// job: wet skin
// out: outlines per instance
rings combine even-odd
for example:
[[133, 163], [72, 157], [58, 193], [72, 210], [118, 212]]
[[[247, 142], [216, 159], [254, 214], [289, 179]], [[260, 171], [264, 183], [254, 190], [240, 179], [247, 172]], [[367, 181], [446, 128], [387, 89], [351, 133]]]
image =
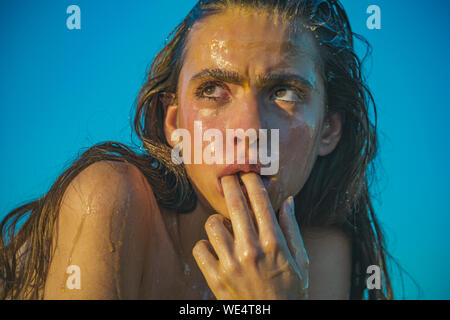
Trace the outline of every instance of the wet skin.
[[[280, 170], [273, 178], [269, 191], [274, 208], [278, 209], [288, 196], [297, 194], [307, 179], [318, 153], [325, 154], [330, 151], [319, 143], [324, 115], [324, 87], [315, 60], [318, 54], [312, 35], [306, 31], [296, 35], [288, 35], [288, 25], [279, 23], [275, 26], [272, 18], [253, 15], [245, 15], [239, 12], [231, 12], [202, 21], [193, 27], [186, 50], [187, 54], [179, 77], [178, 104], [169, 108], [168, 113], [167, 126], [169, 132], [175, 128], [186, 128], [194, 138], [194, 121], [202, 121], [203, 131], [210, 128], [219, 129], [225, 137], [225, 129], [279, 129]], [[215, 186], [218, 174], [227, 165], [187, 164], [186, 168], [192, 181], [206, 200], [216, 211], [227, 217], [227, 211], [224, 199]], [[198, 77], [205, 69], [233, 73], [239, 78], [239, 83], [234, 83], [208, 75]], [[172, 113], [176, 113], [176, 123], [173, 123]], [[276, 78], [271, 81], [261, 79]]]
[[[305, 287], [310, 279], [309, 296], [315, 298], [344, 298], [348, 296], [351, 258], [348, 241], [339, 231], [327, 229], [305, 229], [298, 226], [289, 197], [298, 193], [306, 181], [316, 158], [332, 152], [340, 137], [340, 121], [338, 117], [325, 114], [325, 93], [317, 62], [318, 52], [310, 32], [289, 35], [287, 25], [262, 14], [246, 14], [235, 10], [210, 17], [195, 25], [191, 31], [179, 80], [177, 105], [167, 106], [165, 129], [168, 142], [174, 129], [184, 128], [193, 133], [193, 121], [201, 120], [204, 128], [227, 129], [280, 129], [280, 168], [266, 191], [259, 174], [249, 173], [239, 175], [248, 192], [248, 199], [244, 196], [236, 174], [222, 177], [223, 196], [217, 189], [218, 175], [225, 165], [185, 165], [199, 199], [197, 207], [190, 214], [178, 214], [159, 207], [150, 186], [140, 171], [134, 166], [103, 161], [87, 168], [71, 183], [64, 197], [58, 223], [59, 233], [55, 241], [56, 247], [45, 289], [45, 297], [52, 299], [114, 299], [118, 298], [151, 299], [211, 299], [215, 298], [256, 299], [301, 299], [307, 297]], [[79, 266], [82, 273], [82, 290], [62, 290], [67, 279], [66, 268], [69, 262]], [[207, 68], [221, 72], [209, 72], [209, 78], [197, 76]], [[240, 76], [217, 80], [218, 75], [231, 74]]]
[[[288, 208], [286, 199], [300, 191], [307, 179], [317, 157], [332, 152], [340, 137], [340, 119], [330, 117], [332, 125], [324, 126], [325, 114], [325, 98], [324, 85], [318, 65], [318, 51], [312, 35], [306, 29], [293, 35], [289, 31], [289, 26], [269, 16], [243, 13], [237, 10], [231, 10], [223, 14], [208, 18], [195, 25], [191, 32], [186, 50], [186, 57], [179, 78], [177, 105], [168, 106], [165, 126], [168, 142], [173, 131], [178, 128], [187, 129], [194, 138], [194, 121], [202, 121], [203, 130], [218, 129], [225, 135], [226, 129], [280, 129], [279, 151], [280, 169], [272, 178], [267, 191], [259, 175], [253, 172], [239, 175], [248, 193], [248, 200], [242, 193], [237, 174], [219, 179], [224, 192], [223, 196], [216, 186], [219, 174], [227, 164], [185, 164], [187, 171], [201, 201], [194, 213], [180, 219], [185, 226], [205, 225], [208, 241], [198, 241], [193, 250], [196, 261], [215, 296], [223, 299], [258, 298], [270, 298], [297, 299], [306, 297], [304, 289], [308, 281], [308, 260], [296, 220], [288, 211], [281, 210], [279, 223], [275, 213], [281, 208]], [[197, 234], [190, 229], [190, 233], [181, 233], [185, 252], [189, 252], [189, 246], [204, 235], [202, 231]], [[236, 139], [235, 145], [246, 142]], [[214, 211], [219, 214], [211, 216]], [[247, 275], [243, 280], [241, 274]], [[285, 227], [282, 231], [279, 224]]]

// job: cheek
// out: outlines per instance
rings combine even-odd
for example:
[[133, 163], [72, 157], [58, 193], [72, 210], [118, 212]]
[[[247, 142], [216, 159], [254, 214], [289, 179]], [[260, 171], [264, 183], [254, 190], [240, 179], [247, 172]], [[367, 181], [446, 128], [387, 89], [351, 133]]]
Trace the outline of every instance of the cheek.
[[[225, 131], [227, 120], [217, 115], [216, 111], [212, 109], [192, 108], [183, 114], [185, 115], [180, 121], [180, 127], [188, 130], [190, 134], [192, 151], [192, 157], [196, 151], [202, 154], [209, 148], [216, 148], [220, 146], [214, 137], [210, 142], [206, 137], [208, 133], [210, 134], [220, 131], [223, 137], [220, 142], [225, 143], [223, 140], [225, 136]], [[202, 157], [202, 164], [204, 161]], [[210, 130], [214, 128], [214, 131]]]
[[278, 178], [278, 187], [273, 197], [276, 202], [281, 204], [288, 196], [297, 194], [301, 190], [309, 175], [313, 166], [316, 156], [317, 134], [313, 127], [304, 120], [291, 129], [284, 131], [284, 135], [280, 139], [280, 168]]
[[206, 108], [203, 103], [192, 98], [193, 99], [187, 99], [180, 101], [180, 109], [178, 115], [178, 124], [180, 128], [184, 128], [193, 133], [194, 127], [194, 121], [201, 121], [203, 128], [215, 128], [220, 129], [224, 123], [221, 119], [220, 114], [217, 108]]
[[[281, 162], [287, 165], [300, 162], [303, 163], [314, 153], [313, 151], [318, 139], [317, 124], [317, 116], [314, 114], [306, 114], [299, 116], [292, 120], [288, 127], [282, 131], [283, 136], [280, 137], [280, 150], [282, 157]], [[290, 152], [282, 152], [286, 150]]]
[[[197, 186], [201, 189], [205, 188], [210, 183], [214, 184], [217, 169], [215, 164], [209, 164], [205, 163], [203, 154], [207, 147], [216, 147], [215, 138], [212, 142], [204, 140], [205, 131], [209, 129], [217, 129], [224, 132], [226, 121], [217, 113], [216, 109], [208, 108], [204, 108], [201, 103], [195, 101], [195, 99], [190, 100], [186, 98], [180, 105], [182, 106], [178, 114], [178, 127], [185, 129], [190, 133], [191, 147], [191, 159], [190, 164], [185, 164], [186, 169], [188, 174]], [[200, 153], [201, 163], [194, 164], [194, 162], [195, 152]]]

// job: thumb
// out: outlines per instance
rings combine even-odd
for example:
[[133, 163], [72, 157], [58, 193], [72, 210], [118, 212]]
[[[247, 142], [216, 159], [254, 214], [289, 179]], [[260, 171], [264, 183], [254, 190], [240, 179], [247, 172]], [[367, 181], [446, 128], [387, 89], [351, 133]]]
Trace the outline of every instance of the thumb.
[[309, 259], [301, 236], [299, 227], [296, 218], [295, 214], [294, 201], [292, 195], [283, 202], [282, 207], [280, 211], [279, 223], [284, 235], [289, 249], [294, 259], [301, 270], [308, 268], [309, 264]]

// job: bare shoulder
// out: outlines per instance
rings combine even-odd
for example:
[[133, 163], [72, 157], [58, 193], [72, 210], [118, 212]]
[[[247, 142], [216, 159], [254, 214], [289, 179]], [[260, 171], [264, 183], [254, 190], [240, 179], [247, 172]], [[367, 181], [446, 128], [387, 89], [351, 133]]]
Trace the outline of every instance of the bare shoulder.
[[151, 188], [140, 170], [130, 163], [111, 161], [100, 161], [89, 166], [79, 173], [69, 185], [63, 196], [57, 222], [54, 246], [55, 248], [45, 286], [45, 298], [54, 299], [91, 299], [136, 298], [139, 289], [151, 225], [151, 214], [156, 204]]
[[302, 231], [302, 235], [304, 242], [310, 261], [310, 299], [349, 299], [351, 284], [351, 277], [352, 249], [351, 240], [342, 230], [332, 227], [324, 228], [306, 228]]
[[[153, 198], [151, 188], [141, 171], [135, 166], [129, 163], [114, 161], [100, 161], [92, 164], [79, 173], [70, 184], [65, 193], [63, 199], [63, 204], [69, 206], [72, 204], [85, 205], [86, 209], [95, 210], [99, 205], [100, 207], [119, 205], [131, 197], [136, 201], [140, 201], [139, 205], [143, 206], [148, 206], [152, 205], [151, 201]], [[101, 210], [100, 214], [105, 212], [105, 210]], [[81, 204], [80, 200], [85, 200]]]

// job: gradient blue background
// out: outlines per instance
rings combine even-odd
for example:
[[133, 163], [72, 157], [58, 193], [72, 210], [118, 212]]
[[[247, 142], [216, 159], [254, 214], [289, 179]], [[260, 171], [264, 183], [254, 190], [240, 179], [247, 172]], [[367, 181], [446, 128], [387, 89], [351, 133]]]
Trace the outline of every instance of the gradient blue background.
[[[129, 117], [133, 102], [143, 81], [148, 66], [169, 33], [191, 9], [195, 1], [94, 1], [90, 0], [62, 1], [1, 0], [0, 5], [0, 218], [16, 207], [47, 192], [54, 180], [82, 149], [105, 139], [130, 143]], [[396, 298], [450, 299], [449, 199], [447, 183], [450, 179], [448, 167], [449, 149], [448, 126], [450, 113], [448, 106], [449, 82], [449, 1], [363, 0], [344, 0], [344, 4], [355, 32], [365, 35], [375, 49], [368, 65], [369, 79], [378, 107], [382, 166], [379, 171], [376, 210], [387, 233], [388, 247], [393, 255], [421, 286], [421, 293], [409, 278], [405, 278], [405, 295], [401, 291], [401, 283], [398, 273], [394, 273], [394, 287], [397, 292]], [[66, 7], [75, 3], [81, 7], [82, 30], [67, 30], [66, 25]], [[373, 3], [381, 7], [382, 30], [368, 30], [366, 26], [366, 8]]]

